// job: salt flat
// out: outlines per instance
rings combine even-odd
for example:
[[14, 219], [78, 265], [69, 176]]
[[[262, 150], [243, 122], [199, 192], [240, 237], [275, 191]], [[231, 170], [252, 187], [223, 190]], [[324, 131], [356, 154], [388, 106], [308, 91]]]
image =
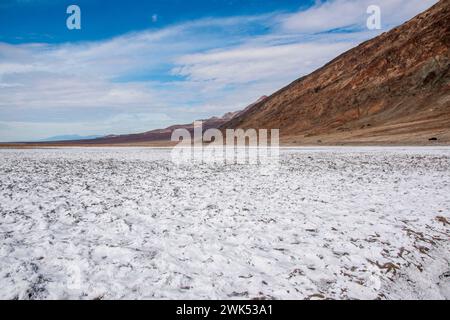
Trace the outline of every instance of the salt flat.
[[120, 148], [90, 148], [22, 150], [0, 150], [0, 299], [114, 299], [210, 298], [279, 299], [363, 299], [450, 298], [450, 148], [372, 148], [294, 148], [282, 150], [280, 166], [276, 172], [263, 173], [258, 165], [173, 164], [168, 149]]

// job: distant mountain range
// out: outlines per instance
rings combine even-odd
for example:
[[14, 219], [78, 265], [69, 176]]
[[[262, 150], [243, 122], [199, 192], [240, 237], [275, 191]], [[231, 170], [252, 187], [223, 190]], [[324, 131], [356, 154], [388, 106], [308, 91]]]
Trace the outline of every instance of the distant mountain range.
[[[193, 122], [189, 124], [174, 125], [163, 129], [157, 129], [142, 133], [118, 135], [96, 136], [92, 136], [82, 137], [77, 135], [61, 136], [54, 137], [39, 141], [39, 143], [68, 144], [77, 144], [90, 145], [105, 144], [103, 145], [116, 144], [143, 143], [153, 142], [151, 143], [160, 143], [169, 142], [171, 139], [172, 132], [177, 129], [185, 129], [192, 133], [194, 130]], [[203, 131], [213, 128], [218, 128], [234, 118], [240, 115], [248, 110], [256, 104], [261, 102], [268, 97], [267, 96], [263, 96], [254, 103], [248, 106], [244, 110], [233, 112], [229, 112], [220, 117], [213, 117], [206, 119], [202, 119], [203, 125]]]
[[[193, 122], [188, 124], [183, 124], [175, 125], [162, 129], [157, 129], [142, 133], [119, 135], [110, 135], [89, 140], [84, 140], [76, 141], [85, 144], [125, 144], [130, 143], [163, 142], [167, 142], [171, 140], [172, 132], [177, 129], [186, 129], [192, 134], [194, 130]], [[248, 106], [244, 110], [233, 112], [229, 112], [220, 117], [213, 117], [206, 119], [202, 119], [203, 125], [203, 131], [213, 128], [218, 128], [234, 118], [240, 115], [248, 110], [256, 104], [267, 98], [266, 96], [263, 96], [254, 103]], [[76, 139], [71, 139], [74, 143]]]
[[89, 140], [96, 139], [102, 137], [101, 135], [82, 136], [78, 135], [59, 135], [61, 136], [56, 136], [50, 137], [36, 141], [39, 142], [50, 142], [67, 141], [71, 141], [78, 140], [76, 141], [85, 140]]

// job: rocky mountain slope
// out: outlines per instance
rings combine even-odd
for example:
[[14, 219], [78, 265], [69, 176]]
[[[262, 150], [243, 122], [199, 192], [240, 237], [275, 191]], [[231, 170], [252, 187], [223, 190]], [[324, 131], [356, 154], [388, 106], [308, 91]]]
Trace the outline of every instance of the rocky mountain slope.
[[450, 142], [450, 1], [442, 0], [436, 5], [408, 22], [361, 45], [343, 54], [313, 73], [297, 80], [228, 122], [221, 128], [279, 128], [282, 142], [299, 144], [318, 143], [426, 143], [430, 141]]

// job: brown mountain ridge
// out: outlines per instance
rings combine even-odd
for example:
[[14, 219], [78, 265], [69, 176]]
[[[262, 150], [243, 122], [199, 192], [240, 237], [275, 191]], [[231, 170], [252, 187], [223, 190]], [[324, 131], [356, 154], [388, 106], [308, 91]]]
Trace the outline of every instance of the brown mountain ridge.
[[450, 0], [442, 0], [433, 7], [404, 24], [369, 41], [365, 42], [343, 54], [311, 74], [295, 81], [225, 124], [222, 128], [279, 128], [282, 142], [290, 144], [343, 143], [382, 144], [425, 144], [431, 141], [450, 143], [450, 58], [449, 53], [450, 31]]

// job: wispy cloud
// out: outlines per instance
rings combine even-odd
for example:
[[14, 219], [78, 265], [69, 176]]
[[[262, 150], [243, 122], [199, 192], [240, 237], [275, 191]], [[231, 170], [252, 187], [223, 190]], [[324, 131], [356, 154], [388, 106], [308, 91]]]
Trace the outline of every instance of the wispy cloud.
[[172, 72], [177, 75], [186, 76], [189, 81], [199, 81], [209, 83], [214, 83], [224, 85], [241, 85], [256, 82], [268, 81], [266, 79], [286, 81], [286, 80], [314, 70], [319, 65], [330, 58], [330, 52], [335, 54], [349, 48], [352, 44], [344, 42], [342, 43], [309, 43], [274, 45], [272, 46], [245, 46], [224, 50], [188, 55], [182, 57], [175, 62], [180, 66], [173, 69]]
[[371, 0], [333, 0], [335, 1], [319, 2], [313, 7], [308, 10], [288, 15], [281, 18], [281, 27], [287, 32], [313, 33], [329, 31], [331, 30], [351, 27], [360, 29], [365, 27], [367, 17], [366, 12], [367, 8], [371, 5], [378, 5], [382, 11], [382, 20], [386, 29], [402, 23], [428, 8], [437, 2], [437, 0]]

